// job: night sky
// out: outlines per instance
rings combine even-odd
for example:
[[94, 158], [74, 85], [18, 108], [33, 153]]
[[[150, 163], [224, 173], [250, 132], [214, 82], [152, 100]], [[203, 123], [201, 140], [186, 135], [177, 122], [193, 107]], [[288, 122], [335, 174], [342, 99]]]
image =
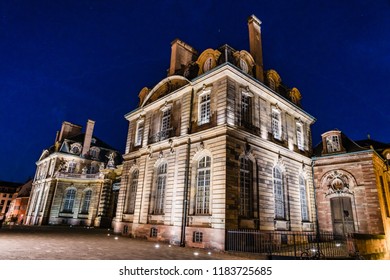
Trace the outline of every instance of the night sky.
[[225, 43], [238, 50], [249, 50], [247, 18], [254, 13], [262, 22], [263, 57], [265, 69], [275, 69], [289, 88], [296, 87], [301, 91], [303, 108], [317, 119], [312, 132], [314, 145], [319, 143], [321, 133], [337, 127], [354, 140], [365, 139], [369, 133], [372, 139], [390, 143], [389, 125], [390, 121], [390, 1], [383, 0], [369, 1], [296, 1], [292, 0], [254, 1], [148, 1], [78, 0], [61, 1], [0, 0], [0, 181], [24, 182], [35, 174], [35, 163], [44, 149], [54, 144], [55, 136], [64, 120], [85, 126], [88, 119], [95, 120], [95, 135], [123, 153], [125, 147], [127, 123], [123, 115], [135, 109], [138, 103], [138, 93], [145, 86], [151, 88], [166, 76], [170, 61], [171, 43], [176, 37], [197, 49], [199, 53], [208, 48], [218, 48]]

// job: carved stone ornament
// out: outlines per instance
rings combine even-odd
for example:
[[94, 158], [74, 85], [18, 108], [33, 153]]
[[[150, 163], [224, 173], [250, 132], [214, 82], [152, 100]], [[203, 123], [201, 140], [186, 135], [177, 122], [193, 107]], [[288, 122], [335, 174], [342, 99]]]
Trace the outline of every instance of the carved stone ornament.
[[354, 193], [350, 190], [349, 181], [348, 177], [343, 173], [337, 170], [332, 172], [325, 178], [326, 185], [328, 189], [326, 193], [324, 194], [327, 196], [333, 194], [352, 194]]

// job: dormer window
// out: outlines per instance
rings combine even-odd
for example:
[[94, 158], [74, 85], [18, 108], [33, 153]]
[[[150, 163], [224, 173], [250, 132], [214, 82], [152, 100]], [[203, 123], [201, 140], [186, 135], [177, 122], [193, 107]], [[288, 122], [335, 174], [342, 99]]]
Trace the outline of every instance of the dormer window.
[[82, 148], [81, 144], [77, 143], [75, 143], [71, 145], [70, 150], [72, 154], [74, 154], [79, 155], [81, 152]]
[[331, 135], [326, 137], [326, 144], [328, 153], [337, 152], [341, 150], [340, 141], [339, 136], [337, 135]]
[[211, 70], [211, 69], [213, 65], [213, 59], [212, 57], [208, 57], [204, 63], [203, 67], [203, 71], [204, 73], [210, 70]]
[[99, 157], [100, 149], [97, 147], [91, 147], [89, 151], [89, 153], [91, 157], [91, 158], [96, 159], [100, 158]]

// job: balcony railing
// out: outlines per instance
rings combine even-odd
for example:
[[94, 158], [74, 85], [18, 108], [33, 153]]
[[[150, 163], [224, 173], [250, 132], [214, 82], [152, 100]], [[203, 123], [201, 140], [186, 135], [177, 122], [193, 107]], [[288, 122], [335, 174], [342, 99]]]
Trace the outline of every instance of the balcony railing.
[[101, 173], [91, 174], [83, 174], [75, 173], [59, 172], [56, 177], [59, 178], [76, 179], [101, 179], [103, 175], [99, 174]]
[[148, 138], [148, 143], [150, 144], [158, 142], [163, 140], [168, 139], [174, 136], [175, 132], [174, 128], [172, 127], [165, 130], [159, 132], [153, 135]]

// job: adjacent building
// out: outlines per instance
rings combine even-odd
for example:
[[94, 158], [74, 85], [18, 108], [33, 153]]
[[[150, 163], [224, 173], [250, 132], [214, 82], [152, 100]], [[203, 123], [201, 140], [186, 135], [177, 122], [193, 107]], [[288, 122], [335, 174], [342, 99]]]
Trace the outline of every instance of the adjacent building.
[[24, 184], [15, 182], [0, 181], [0, 220], [4, 220], [7, 213], [10, 207], [11, 201], [12, 203], [13, 196], [16, 192], [18, 188], [19, 187]]
[[6, 222], [20, 224], [22, 224], [26, 215], [26, 212], [32, 186], [32, 180], [29, 180], [23, 185], [17, 188], [16, 192], [13, 194], [11, 203], [10, 204], [9, 209], [6, 215]]
[[92, 134], [93, 133], [95, 122], [88, 119], [84, 134], [81, 126], [67, 122], [63, 122], [61, 129], [57, 134], [54, 145], [44, 150], [36, 163], [37, 167], [35, 176], [32, 183], [32, 188], [25, 221], [26, 225], [62, 224], [110, 227], [116, 204], [121, 172], [120, 165], [123, 159], [119, 152]]
[[361, 253], [370, 258], [388, 258], [388, 248], [390, 248], [390, 211], [389, 207], [390, 199], [390, 173], [389, 169], [390, 151], [390, 145], [370, 139], [354, 141], [349, 138], [339, 130], [332, 130], [322, 134], [322, 142], [314, 148], [314, 170], [318, 213], [319, 227], [321, 231], [327, 231], [341, 236], [352, 235], [355, 239]]
[[302, 97], [298, 89], [284, 85], [278, 73], [272, 69], [266, 70], [263, 66], [261, 23], [254, 15], [248, 19], [249, 39], [249, 50], [238, 50], [226, 45], [216, 48], [210, 48], [200, 52], [179, 39], [172, 41], [170, 65], [167, 77], [151, 88], [144, 87], [139, 94], [139, 107], [125, 116], [129, 125], [117, 211], [113, 224], [115, 232], [148, 239], [168, 241], [176, 244], [224, 250], [226, 229], [252, 229], [275, 232], [297, 231], [302, 232], [314, 232], [316, 215], [311, 163], [311, 126], [316, 119], [302, 109], [300, 101]]

